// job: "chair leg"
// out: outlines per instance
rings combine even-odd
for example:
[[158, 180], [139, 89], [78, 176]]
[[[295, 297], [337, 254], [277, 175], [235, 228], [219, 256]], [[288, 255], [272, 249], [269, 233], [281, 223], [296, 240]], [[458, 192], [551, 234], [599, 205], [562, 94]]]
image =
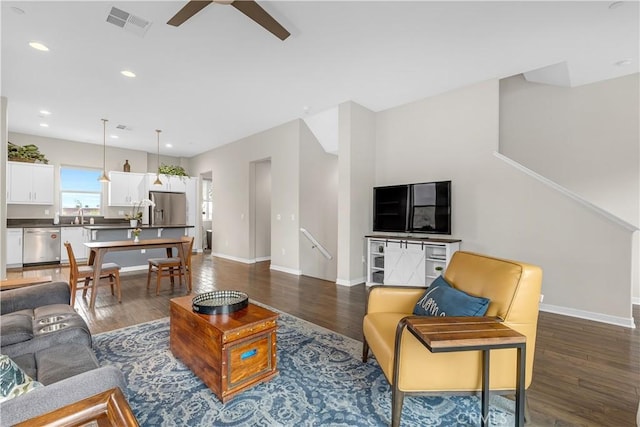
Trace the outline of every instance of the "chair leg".
[[112, 274], [109, 275], [109, 280], [111, 291], [112, 296], [114, 296], [115, 295], [114, 290], [114, 275]]
[[150, 281], [153, 268], [153, 267], [150, 263], [149, 265], [147, 279], [147, 283], [146, 288], [149, 289], [150, 285]]
[[402, 412], [403, 403], [404, 397], [404, 392], [400, 391], [394, 383], [392, 390], [392, 418], [391, 427], [400, 427], [400, 420]]
[[87, 278], [84, 279], [84, 283], [83, 294], [83, 298], [86, 297], [89, 286], [89, 283], [91, 279], [87, 277]]
[[162, 270], [159, 268], [157, 268], [156, 273], [156, 296], [158, 296], [161, 282], [162, 274], [161, 275]]
[[362, 362], [365, 363], [366, 363], [368, 359], [369, 347], [365, 337], [363, 337], [363, 345]]

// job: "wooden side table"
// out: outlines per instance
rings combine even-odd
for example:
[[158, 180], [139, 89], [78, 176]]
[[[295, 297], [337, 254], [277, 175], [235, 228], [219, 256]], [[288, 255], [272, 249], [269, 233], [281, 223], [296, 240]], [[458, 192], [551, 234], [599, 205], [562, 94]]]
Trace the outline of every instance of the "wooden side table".
[[406, 317], [403, 321], [407, 329], [424, 345], [433, 353], [481, 350], [482, 354], [483, 365], [482, 378], [482, 421], [484, 426], [488, 426], [489, 398], [489, 385], [490, 349], [517, 348], [516, 405], [516, 426], [520, 427], [524, 425], [525, 372], [526, 368], [526, 337], [503, 324], [498, 319], [491, 317]]
[[13, 427], [22, 427], [45, 426], [50, 427], [79, 426], [88, 427], [92, 426], [109, 427], [138, 427], [139, 425], [134, 415], [123, 394], [119, 388], [114, 388], [75, 403], [68, 405], [18, 424]]

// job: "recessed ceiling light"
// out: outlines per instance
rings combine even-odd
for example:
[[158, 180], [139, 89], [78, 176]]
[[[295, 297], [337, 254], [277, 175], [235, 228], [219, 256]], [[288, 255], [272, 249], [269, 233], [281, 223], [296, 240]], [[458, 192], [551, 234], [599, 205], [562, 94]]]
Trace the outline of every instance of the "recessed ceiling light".
[[33, 48], [37, 50], [44, 51], [49, 51], [49, 48], [40, 42], [33, 41], [28, 44]]
[[616, 1], [611, 3], [610, 3], [608, 7], [610, 9], [614, 9], [619, 7], [623, 5], [624, 2], [622, 1]]
[[174, 146], [172, 144], [168, 143], [164, 145], [166, 146], [164, 147], [171, 148]]
[[120, 137], [117, 135], [112, 135], [114, 134], [110, 135], [110, 138], [114, 139], [118, 139]]
[[40, 126], [43, 127], [48, 127], [50, 126], [46, 123], [40, 123]]
[[628, 58], [627, 59], [621, 60], [614, 63], [614, 65], [619, 66], [624, 66], [632, 64], [632, 60]]
[[121, 74], [127, 77], [133, 78], [137, 76], [136, 75], [134, 72], [128, 70], [124, 70], [120, 72], [122, 73]]
[[38, 111], [41, 112], [39, 113], [46, 116], [51, 115], [51, 112], [47, 110], [42, 110]]

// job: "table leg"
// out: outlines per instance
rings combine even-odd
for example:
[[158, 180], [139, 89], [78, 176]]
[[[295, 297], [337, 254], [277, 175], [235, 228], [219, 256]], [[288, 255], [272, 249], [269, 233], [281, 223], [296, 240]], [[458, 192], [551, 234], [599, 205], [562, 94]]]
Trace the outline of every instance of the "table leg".
[[486, 427], [489, 425], [489, 403], [490, 391], [489, 387], [490, 381], [489, 371], [490, 361], [490, 350], [486, 349], [482, 351], [482, 358], [483, 362], [482, 375], [482, 388], [481, 407], [482, 425]]
[[524, 426], [525, 389], [526, 361], [526, 343], [517, 347], [517, 365], [516, 390], [516, 426], [520, 427]]
[[91, 295], [90, 304], [90, 308], [94, 308], [97, 294], [97, 290], [101, 274], [101, 268], [103, 261], [104, 255], [104, 251], [100, 249], [97, 249], [91, 252], [95, 255], [93, 261], [93, 267], [94, 271], [93, 284]]

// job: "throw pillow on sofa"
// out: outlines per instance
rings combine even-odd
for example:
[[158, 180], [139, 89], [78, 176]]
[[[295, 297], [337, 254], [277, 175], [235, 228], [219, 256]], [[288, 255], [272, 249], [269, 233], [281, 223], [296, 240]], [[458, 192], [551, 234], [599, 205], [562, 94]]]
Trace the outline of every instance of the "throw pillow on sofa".
[[414, 308], [413, 314], [424, 316], [483, 316], [487, 311], [490, 300], [482, 297], [475, 297], [455, 289], [441, 276], [434, 280], [430, 286], [420, 298]]
[[42, 384], [28, 376], [15, 362], [5, 355], [0, 355], [0, 403], [18, 396], [29, 392], [38, 387], [42, 387]]

